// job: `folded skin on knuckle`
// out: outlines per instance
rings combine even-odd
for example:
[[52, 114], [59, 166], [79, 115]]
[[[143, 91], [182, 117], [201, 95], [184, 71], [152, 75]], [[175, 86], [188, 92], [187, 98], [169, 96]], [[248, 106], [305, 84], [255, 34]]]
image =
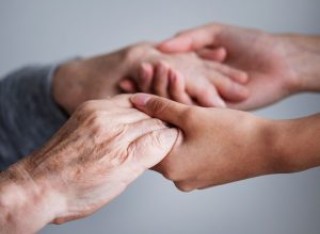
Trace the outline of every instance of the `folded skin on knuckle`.
[[89, 114], [94, 111], [95, 111], [95, 101], [87, 101], [83, 103], [77, 108], [77, 109], [74, 114], [74, 115], [78, 120], [82, 120]]
[[161, 129], [166, 127], [166, 125], [162, 120], [154, 118], [153, 118], [150, 120], [149, 121], [148, 125], [150, 129]]
[[164, 148], [164, 141], [161, 137], [157, 131], [154, 131], [150, 133], [150, 137], [152, 140], [151, 139], [152, 145], [151, 143], [152, 147], [157, 148]]
[[107, 100], [99, 101], [93, 100], [91, 101], [87, 101], [81, 104], [77, 109], [74, 115], [75, 117], [79, 122], [84, 121], [90, 116], [100, 110], [101, 112], [102, 110], [100, 105], [102, 104], [103, 101], [103, 106], [106, 107], [106, 105], [110, 104], [111, 101]]
[[105, 119], [101, 112], [99, 111], [94, 111], [87, 115], [86, 118], [83, 123], [86, 128], [94, 135], [100, 135], [106, 130], [105, 127]]

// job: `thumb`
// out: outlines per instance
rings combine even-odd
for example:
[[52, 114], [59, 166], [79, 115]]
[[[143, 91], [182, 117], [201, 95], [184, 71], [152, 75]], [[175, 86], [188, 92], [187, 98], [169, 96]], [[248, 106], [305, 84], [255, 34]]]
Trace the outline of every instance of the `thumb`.
[[140, 93], [133, 95], [130, 99], [134, 106], [141, 111], [152, 117], [157, 118], [164, 121], [179, 127], [184, 127], [181, 124], [181, 120], [188, 106], [168, 99], [152, 95]]
[[158, 45], [158, 49], [163, 52], [172, 53], [185, 52], [198, 50], [208, 46], [213, 46], [213, 43], [216, 42], [217, 36], [219, 35], [221, 28], [217, 23], [213, 25], [207, 25], [197, 28], [185, 31], [180, 33], [176, 36], [163, 42]]
[[129, 150], [132, 154], [135, 161], [140, 165], [145, 168], [150, 168], [156, 165], [166, 157], [170, 152], [174, 146], [178, 138], [179, 132], [176, 128], [172, 128], [165, 129], [154, 131], [145, 135], [141, 137], [130, 145]]

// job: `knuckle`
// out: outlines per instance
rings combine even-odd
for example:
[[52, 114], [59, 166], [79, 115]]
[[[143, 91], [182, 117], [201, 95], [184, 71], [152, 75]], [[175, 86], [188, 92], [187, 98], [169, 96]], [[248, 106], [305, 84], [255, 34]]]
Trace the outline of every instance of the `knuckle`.
[[83, 122], [87, 120], [91, 115], [97, 111], [96, 104], [97, 101], [86, 101], [79, 106], [75, 112], [74, 117], [75, 115], [76, 120], [80, 121], [78, 122]]
[[83, 103], [78, 107], [77, 112], [84, 113], [89, 113], [95, 110], [96, 102], [97, 101], [87, 101]]
[[95, 111], [91, 113], [87, 116], [87, 118], [88, 124], [93, 127], [101, 127], [102, 123], [103, 125], [104, 119], [102, 117], [101, 113], [100, 112], [102, 111]]
[[185, 192], [190, 192], [194, 190], [195, 188], [192, 184], [186, 181], [181, 181], [183, 182], [175, 182], [175, 185], [180, 191]]
[[119, 152], [117, 152], [114, 156], [113, 158], [112, 156], [110, 162], [113, 167], [118, 167], [122, 165], [129, 159], [131, 155], [129, 151], [125, 151], [119, 150]]
[[188, 126], [189, 123], [193, 123], [197, 121], [198, 117], [196, 111], [193, 109], [196, 107], [187, 107], [181, 114], [180, 118], [179, 116], [181, 122], [183, 125], [184, 126]]
[[161, 165], [160, 170], [163, 176], [167, 179], [173, 181], [178, 181], [181, 176], [179, 172], [178, 173], [177, 168], [174, 168], [171, 163], [167, 160], [167, 162], [162, 162]]
[[159, 134], [155, 131], [151, 133], [152, 143], [155, 148], [162, 148], [164, 144], [164, 143], [162, 139]]
[[199, 88], [199, 95], [203, 96], [204, 97], [208, 97], [212, 95], [214, 93], [216, 93], [216, 88], [214, 86], [210, 85], [206, 86], [205, 84], [203, 87]]

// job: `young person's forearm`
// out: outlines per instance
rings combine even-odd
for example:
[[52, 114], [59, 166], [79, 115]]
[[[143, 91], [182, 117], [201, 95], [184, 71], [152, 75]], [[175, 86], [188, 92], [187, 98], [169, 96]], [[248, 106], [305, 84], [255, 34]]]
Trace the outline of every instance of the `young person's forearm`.
[[273, 129], [273, 149], [271, 153], [276, 154], [275, 167], [276, 172], [282, 173], [289, 172], [295, 172], [304, 170], [319, 166], [320, 166], [320, 146], [319, 142], [320, 136], [320, 114], [294, 120], [270, 121], [270, 129]]
[[290, 66], [298, 81], [297, 84], [297, 91], [313, 91], [317, 92], [320, 91], [320, 36], [310, 36], [294, 34], [284, 34], [279, 36], [286, 45], [285, 47], [287, 51], [288, 61], [288, 66]]

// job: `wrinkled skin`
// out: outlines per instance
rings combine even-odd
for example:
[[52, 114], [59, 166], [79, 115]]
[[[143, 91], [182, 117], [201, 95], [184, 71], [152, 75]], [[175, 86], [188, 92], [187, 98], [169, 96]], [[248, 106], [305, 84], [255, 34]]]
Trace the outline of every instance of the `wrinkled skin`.
[[[169, 128], [161, 121], [157, 119], [153, 119], [131, 107], [128, 96], [123, 96], [108, 100], [90, 101], [83, 104], [79, 107], [68, 121], [54, 137], [41, 149], [11, 167], [5, 172], [1, 174], [0, 189], [7, 185], [15, 188], [15, 194], [23, 193], [27, 195], [28, 199], [21, 195], [18, 201], [29, 200], [26, 204], [20, 204], [25, 208], [19, 209], [16, 214], [14, 208], [9, 209], [7, 214], [13, 217], [10, 224], [3, 225], [9, 233], [30, 233], [38, 230], [48, 222], [61, 223], [84, 217], [91, 214], [109, 202], [118, 195], [133, 181], [146, 170], [160, 162], [170, 151], [177, 138], [177, 129]], [[38, 213], [39, 204], [43, 202], [43, 208]], [[24, 212], [28, 212], [28, 219]], [[15, 198], [15, 204], [19, 204]], [[2, 215], [6, 215], [5, 209]]]

